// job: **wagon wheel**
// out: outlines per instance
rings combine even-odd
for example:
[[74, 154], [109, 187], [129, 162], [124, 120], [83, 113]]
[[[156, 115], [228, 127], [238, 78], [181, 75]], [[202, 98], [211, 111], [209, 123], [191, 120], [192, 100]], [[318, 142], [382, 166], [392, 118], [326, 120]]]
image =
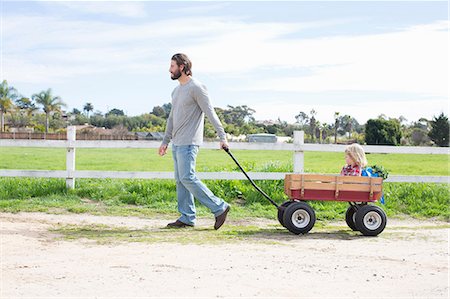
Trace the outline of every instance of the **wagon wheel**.
[[357, 210], [355, 206], [351, 205], [347, 210], [345, 215], [345, 219], [347, 224], [353, 231], [357, 231], [358, 229], [356, 228], [355, 219], [355, 215]]
[[387, 218], [385, 212], [380, 208], [376, 206], [369, 205], [365, 205], [358, 209], [355, 215], [355, 223], [356, 227], [363, 235], [368, 236], [376, 236], [381, 233], [384, 229], [387, 222]]
[[283, 222], [285, 227], [291, 232], [295, 234], [305, 234], [309, 232], [315, 224], [316, 218], [314, 210], [306, 203], [302, 202], [294, 202], [287, 207], [284, 213], [283, 218]]
[[279, 206], [278, 211], [278, 220], [283, 227], [285, 227], [283, 220], [283, 216], [286, 209], [290, 204], [294, 203], [294, 201], [287, 201], [285, 202]]

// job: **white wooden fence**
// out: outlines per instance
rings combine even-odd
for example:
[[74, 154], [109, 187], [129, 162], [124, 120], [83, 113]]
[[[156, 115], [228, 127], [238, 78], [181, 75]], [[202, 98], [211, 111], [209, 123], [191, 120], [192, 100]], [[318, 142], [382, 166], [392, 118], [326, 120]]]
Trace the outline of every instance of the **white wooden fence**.
[[[155, 149], [160, 147], [160, 141], [112, 141], [104, 140], [100, 141], [76, 140], [76, 134], [75, 127], [69, 126], [67, 132], [68, 140], [20, 140], [0, 139], [0, 147], [35, 147], [66, 148], [66, 170], [0, 170], [0, 177], [32, 177], [65, 178], [67, 187], [75, 188], [75, 178], [128, 178], [151, 179], [174, 179], [174, 172], [140, 172], [118, 171], [84, 171], [75, 169], [75, 158], [76, 148], [140, 148]], [[230, 142], [230, 149], [249, 150], [288, 150], [293, 152], [294, 173], [302, 173], [304, 168], [304, 152], [308, 151], [327, 152], [344, 152], [346, 145], [322, 144], [304, 144], [304, 131], [295, 131], [294, 136], [294, 143], [290, 144], [282, 143], [256, 143]], [[362, 146], [367, 153], [429, 154], [449, 154], [449, 148], [425, 147], [366, 146]], [[450, 176], [412, 176], [390, 175], [386, 182], [412, 182], [445, 183], [450, 183]], [[239, 172], [197, 172], [199, 179], [246, 180], [245, 176]], [[255, 180], [275, 180], [284, 179], [285, 173], [273, 172], [248, 172], [249, 176]], [[219, 142], [205, 142], [201, 148], [218, 149]]]

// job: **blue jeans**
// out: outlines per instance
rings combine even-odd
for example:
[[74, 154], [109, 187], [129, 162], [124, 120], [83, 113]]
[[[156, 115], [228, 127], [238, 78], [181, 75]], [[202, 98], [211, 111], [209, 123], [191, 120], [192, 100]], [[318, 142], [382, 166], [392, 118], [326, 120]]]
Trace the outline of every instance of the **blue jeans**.
[[197, 178], [195, 173], [196, 159], [198, 153], [199, 147], [195, 145], [179, 145], [181, 146], [172, 145], [172, 149], [174, 162], [174, 171], [176, 183], [178, 206], [178, 210], [181, 215], [178, 220], [184, 223], [194, 225], [196, 218], [196, 210], [194, 201], [194, 197], [202, 204], [211, 210], [215, 217], [216, 217], [222, 214], [229, 205], [220, 198], [217, 197], [210, 191], [208, 187]]

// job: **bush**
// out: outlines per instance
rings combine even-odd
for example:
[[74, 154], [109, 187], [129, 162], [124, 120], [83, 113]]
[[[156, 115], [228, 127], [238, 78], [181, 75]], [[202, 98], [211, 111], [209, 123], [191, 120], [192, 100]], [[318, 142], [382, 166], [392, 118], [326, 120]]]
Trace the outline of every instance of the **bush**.
[[366, 144], [371, 145], [399, 145], [402, 136], [399, 122], [395, 120], [387, 120], [379, 118], [380, 119], [372, 119], [368, 120], [365, 129], [365, 138]]
[[439, 116], [434, 118], [435, 119], [431, 121], [431, 124], [432, 128], [428, 135], [435, 144], [439, 146], [445, 147], [449, 147], [449, 122], [447, 117], [442, 113]]

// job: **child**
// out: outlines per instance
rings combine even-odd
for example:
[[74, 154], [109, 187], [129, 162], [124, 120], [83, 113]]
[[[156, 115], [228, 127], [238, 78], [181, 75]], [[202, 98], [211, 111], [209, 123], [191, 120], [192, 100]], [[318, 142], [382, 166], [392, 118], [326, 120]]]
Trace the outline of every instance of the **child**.
[[[348, 146], [345, 151], [345, 156], [346, 166], [343, 167], [340, 174], [346, 176], [359, 176], [378, 177], [378, 174], [373, 172], [372, 168], [367, 166], [368, 163], [363, 149], [359, 144], [355, 143]], [[383, 205], [385, 202], [384, 195], [381, 195], [380, 201]]]
[[345, 151], [345, 159], [346, 165], [342, 169], [340, 174], [346, 176], [361, 176], [363, 171], [368, 164], [363, 148], [359, 144], [355, 143], [348, 146]]

